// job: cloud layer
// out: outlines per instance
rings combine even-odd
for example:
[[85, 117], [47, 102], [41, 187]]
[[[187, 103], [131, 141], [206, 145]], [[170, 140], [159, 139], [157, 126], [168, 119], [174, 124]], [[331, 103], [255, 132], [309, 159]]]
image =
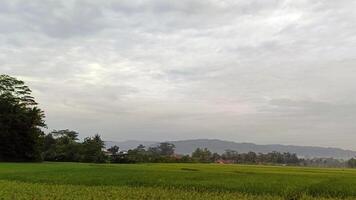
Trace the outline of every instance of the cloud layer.
[[246, 142], [328, 146], [342, 147], [355, 150], [356, 126], [353, 121], [356, 117], [356, 56], [356, 15], [354, 11], [356, 2], [351, 0], [334, 1], [252, 0], [213, 0], [141, 1], [137, 0], [80, 1], [5, 0], [0, 2], [0, 72], [21, 78], [31, 86], [40, 105], [46, 112], [49, 129], [69, 128], [80, 131], [83, 136], [99, 133], [107, 140], [139, 139], [144, 140], [167, 140], [197, 138], [216, 138]]

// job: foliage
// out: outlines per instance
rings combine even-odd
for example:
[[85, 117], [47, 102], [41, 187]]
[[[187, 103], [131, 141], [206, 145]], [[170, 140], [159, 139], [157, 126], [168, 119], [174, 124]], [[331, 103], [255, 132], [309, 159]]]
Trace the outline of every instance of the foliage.
[[78, 132], [67, 130], [55, 130], [48, 134], [44, 137], [44, 141], [43, 156], [45, 161], [51, 161], [74, 162], [106, 162], [107, 158], [102, 150], [104, 147], [104, 143], [101, 139], [99, 135], [92, 137], [85, 138], [83, 143], [78, 142]]
[[77, 133], [77, 132], [66, 129], [67, 130], [58, 130], [58, 131], [56, 130], [52, 131], [52, 133], [55, 137], [62, 138], [63, 138], [70, 141], [74, 141], [78, 140], [78, 137], [79, 133]]
[[164, 143], [161, 143], [157, 146], [159, 154], [159, 155], [164, 156], [172, 156], [174, 154], [175, 146], [176, 145], [166, 142], [162, 142]]
[[297, 156], [296, 154], [275, 152], [276, 151], [264, 154], [261, 153], [257, 154], [254, 152], [243, 153], [239, 154], [238, 152], [231, 150], [226, 150], [224, 154], [222, 154], [222, 159], [225, 160], [229, 160], [233, 162], [234, 163], [246, 163], [253, 164], [264, 163], [287, 164], [297, 165], [300, 161]]
[[89, 137], [85, 138], [83, 143], [82, 144], [82, 156], [83, 156], [81, 161], [86, 162], [91, 162], [102, 163], [106, 161], [106, 157], [102, 150], [104, 147], [104, 143], [99, 135], [95, 135], [94, 137]]
[[351, 159], [347, 162], [348, 166], [352, 168], [356, 168], [356, 159], [354, 158]]
[[78, 138], [78, 134], [77, 132], [66, 129], [67, 130], [55, 130], [50, 133], [44, 137], [44, 150], [43, 154], [44, 160], [49, 161], [58, 161], [71, 162], [80, 161], [82, 156], [81, 155], [81, 150], [82, 146], [81, 144], [77, 142]]
[[163, 142], [165, 143], [161, 143], [156, 146], [152, 147], [149, 147], [146, 151], [146, 147], [140, 144], [137, 148], [128, 150], [127, 152], [120, 152], [114, 155], [111, 155], [111, 162], [116, 163], [135, 163], [156, 162], [178, 162], [177, 158], [174, 155], [174, 145], [169, 143]]
[[192, 154], [192, 158], [194, 161], [206, 163], [209, 162], [213, 162], [212, 157], [213, 154], [206, 148], [202, 149], [201, 148], [197, 148]]
[[346, 162], [343, 160], [331, 158], [311, 158], [309, 159], [301, 159], [300, 164], [302, 166], [320, 167], [339, 167], [337, 168], [343, 167], [347, 167], [347, 162]]
[[16, 104], [22, 106], [32, 106], [37, 105], [37, 103], [31, 95], [32, 91], [30, 90], [28, 86], [26, 86], [24, 82], [13, 77], [6, 75], [2, 74], [4, 75], [0, 75], [0, 95], [1, 99], [5, 99], [10, 101], [12, 104]]
[[31, 90], [21, 81], [7, 75], [0, 75], [0, 161], [41, 161], [41, 149], [43, 132], [42, 132], [41, 128], [46, 127], [44, 120], [44, 115], [43, 111], [36, 107], [37, 104], [31, 94]]
[[111, 155], [117, 155], [119, 152], [119, 147], [116, 145], [113, 146], [108, 149], [107, 149], [109, 153], [110, 151]]

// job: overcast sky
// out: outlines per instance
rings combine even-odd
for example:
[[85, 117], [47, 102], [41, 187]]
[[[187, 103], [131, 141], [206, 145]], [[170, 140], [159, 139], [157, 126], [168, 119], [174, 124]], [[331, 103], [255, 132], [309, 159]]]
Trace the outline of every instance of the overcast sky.
[[120, 141], [130, 139], [155, 141], [200, 138], [213, 138], [243, 142], [252, 142], [260, 144], [291, 144], [339, 147], [356, 150], [356, 0], [169, 0], [116, 0], [89, 1], [0, 0], [0, 72], [21, 78], [33, 89], [36, 99], [46, 114], [47, 132], [56, 129], [72, 129], [80, 132], [82, 138], [99, 132], [105, 140]]

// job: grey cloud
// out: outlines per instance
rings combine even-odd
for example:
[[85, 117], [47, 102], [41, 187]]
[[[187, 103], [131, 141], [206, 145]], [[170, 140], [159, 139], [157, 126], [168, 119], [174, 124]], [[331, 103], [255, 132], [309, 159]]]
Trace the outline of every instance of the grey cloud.
[[305, 118], [309, 117], [330, 118], [330, 122], [336, 120], [336, 121], [351, 120], [356, 117], [356, 104], [342, 104], [332, 103], [326, 102], [312, 101], [305, 100], [299, 101], [288, 99], [274, 99], [269, 102], [274, 107], [268, 111], [280, 113], [300, 117], [305, 117]]
[[100, 19], [102, 16], [101, 10], [95, 5], [82, 1], [76, 1], [67, 5], [63, 2], [57, 1], [27, 1], [17, 0], [11, 2], [11, 3], [4, 1], [0, 13], [5, 22], [5, 26], [0, 27], [5, 31], [9, 26], [12, 31], [7, 33], [20, 32], [28, 32], [43, 33], [51, 37], [62, 38], [66, 38], [74, 36], [82, 36], [99, 31], [106, 25]]
[[242, 14], [253, 14], [257, 13], [261, 11], [270, 10], [277, 7], [281, 5], [283, 1], [273, 1], [269, 2], [263, 1], [225, 1], [221, 2], [217, 1], [204, 1], [195, 0], [191, 1], [187, 0], [177, 1], [169, 1], [159, 0], [157, 1], [113, 1], [109, 4], [110, 8], [111, 8], [119, 12], [123, 12], [129, 14], [136, 14], [144, 12], [149, 12], [161, 14], [162, 13], [180, 13], [190, 15], [202, 15], [209, 14], [216, 15], [228, 12], [234, 12], [239, 15]]
[[216, 138], [263, 143], [307, 144], [353, 148], [355, 126], [353, 122], [356, 101], [355, 84], [355, 53], [356, 49], [354, 1], [292, 1], [282, 0], [260, 1], [211, 0], [207, 1], [115, 1], [74, 0], [68, 1], [43, 1], [5, 0], [0, 2], [0, 71], [23, 79], [33, 88], [35, 96], [46, 113], [49, 129], [70, 128], [78, 130], [85, 136], [94, 132], [101, 132], [105, 138], [112, 140], [137, 139], [167, 140], [193, 138]]

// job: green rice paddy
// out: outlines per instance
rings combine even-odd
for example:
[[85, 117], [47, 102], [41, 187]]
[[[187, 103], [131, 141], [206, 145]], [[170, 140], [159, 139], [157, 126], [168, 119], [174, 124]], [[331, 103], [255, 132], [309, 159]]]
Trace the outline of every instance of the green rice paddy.
[[329, 169], [275, 166], [224, 165], [216, 164], [96, 164], [62, 163], [0, 163], [0, 199], [36, 199], [40, 200], [55, 199], [186, 199], [278, 199], [286, 200], [311, 199], [356, 199], [356, 170], [348, 169]]

